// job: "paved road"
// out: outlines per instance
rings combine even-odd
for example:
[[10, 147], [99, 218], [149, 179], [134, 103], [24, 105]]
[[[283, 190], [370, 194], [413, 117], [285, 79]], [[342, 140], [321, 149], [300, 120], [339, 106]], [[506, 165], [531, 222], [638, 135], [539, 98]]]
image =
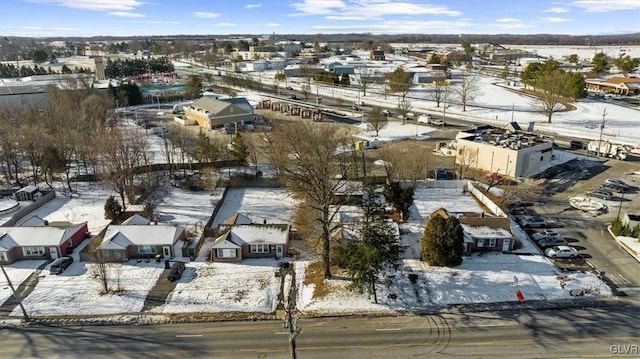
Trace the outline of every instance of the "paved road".
[[[433, 316], [379, 317], [375, 318], [338, 318], [306, 319], [301, 321], [302, 333], [298, 337], [298, 357], [303, 358], [371, 358], [449, 357], [524, 358], [588, 356], [593, 357], [610, 357], [610, 345], [640, 345], [640, 324], [637, 320], [638, 306], [613, 306], [595, 308], [540, 311], [508, 311], [489, 313], [448, 314]], [[43, 327], [2, 329], [3, 357], [96, 358], [141, 357], [148, 358], [288, 358], [288, 336], [279, 321], [168, 325], [85, 327]]]

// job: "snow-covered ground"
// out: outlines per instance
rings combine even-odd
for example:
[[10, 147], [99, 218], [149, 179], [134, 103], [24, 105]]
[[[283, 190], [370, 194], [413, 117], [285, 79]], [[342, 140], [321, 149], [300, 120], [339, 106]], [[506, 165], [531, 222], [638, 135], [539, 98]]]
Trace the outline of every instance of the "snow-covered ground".
[[151, 311], [167, 313], [198, 312], [202, 313], [221, 312], [273, 312], [277, 304], [277, 296], [279, 292], [280, 279], [274, 276], [277, 269], [277, 261], [270, 259], [250, 259], [237, 264], [233, 263], [201, 263], [197, 262], [189, 263], [181, 279], [177, 281], [177, 285], [164, 306], [155, 308]]
[[[306, 261], [296, 262], [300, 310], [307, 312], [339, 313], [356, 312], [373, 312], [384, 313], [452, 304], [516, 301], [515, 290], [521, 290], [526, 300], [537, 299], [563, 299], [581, 295], [611, 295], [610, 289], [594, 275], [589, 273], [563, 273], [542, 255], [491, 254], [466, 256], [462, 265], [455, 268], [430, 267], [417, 259], [406, 259], [402, 268], [387, 282], [384, 278], [377, 286], [379, 304], [373, 304], [367, 296], [346, 291], [349, 281], [344, 279], [331, 279], [327, 284], [332, 288], [327, 296], [313, 298], [313, 285], [304, 285]], [[239, 264], [196, 262], [187, 263], [187, 269], [165, 304], [151, 310], [156, 313], [207, 312], [271, 312], [276, 307], [280, 281], [274, 276], [278, 264], [273, 260], [250, 260]], [[113, 266], [112, 271], [119, 274], [122, 293], [100, 295], [100, 284], [92, 277], [89, 263], [78, 262], [76, 257], [76, 262], [61, 275], [50, 275], [45, 268], [36, 289], [23, 301], [29, 314], [36, 315], [80, 315], [137, 313], [141, 311], [145, 299], [164, 268], [163, 264], [130, 262]], [[408, 222], [401, 226], [402, 242], [410, 246], [408, 258], [417, 258], [419, 247], [417, 240], [421, 235], [428, 215], [440, 207], [457, 212], [481, 212], [482, 208], [473, 197], [462, 191], [462, 182], [450, 181], [448, 188], [433, 188], [433, 183], [427, 182], [419, 185]], [[295, 203], [288, 192], [280, 189], [245, 188], [231, 189], [216, 218], [216, 223], [240, 211], [258, 222], [266, 218], [270, 222], [291, 222]], [[17, 285], [32, 272], [36, 263], [28, 261], [7, 266], [8, 274]], [[176, 205], [185, 194], [172, 188], [167, 195], [166, 203]], [[211, 206], [209, 194], [189, 198], [190, 202], [199, 201], [203, 208]], [[176, 221], [183, 216], [188, 219], [192, 215], [175, 210], [172, 215]], [[173, 206], [160, 206], [166, 215]], [[20, 313], [17, 308], [12, 314], [19, 317]], [[110, 287], [118, 287], [112, 280]], [[7, 292], [3, 289], [2, 295], [6, 297]]]
[[[16, 262], [10, 265], [5, 265], [5, 270], [14, 288], [18, 288], [20, 284], [24, 281], [41, 265], [46, 262], [43, 260], [25, 260]], [[12, 290], [3, 274], [0, 278], [0, 304], [4, 303], [8, 298], [12, 296]]]

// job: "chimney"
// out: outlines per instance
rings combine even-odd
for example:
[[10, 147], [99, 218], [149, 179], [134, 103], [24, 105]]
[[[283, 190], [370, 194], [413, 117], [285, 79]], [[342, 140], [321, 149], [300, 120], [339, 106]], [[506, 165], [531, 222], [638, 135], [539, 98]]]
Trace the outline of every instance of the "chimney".
[[263, 224], [267, 224], [267, 220], [265, 217], [263, 220]]
[[48, 220], [44, 220], [43, 222], [44, 226], [49, 226], [49, 221]]

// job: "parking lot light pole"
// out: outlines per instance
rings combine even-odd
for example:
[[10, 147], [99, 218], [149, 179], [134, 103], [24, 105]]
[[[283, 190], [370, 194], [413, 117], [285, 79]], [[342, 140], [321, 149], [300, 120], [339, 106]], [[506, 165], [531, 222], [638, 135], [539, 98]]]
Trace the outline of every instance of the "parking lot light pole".
[[617, 218], [620, 218], [622, 204], [624, 200], [624, 196], [625, 192], [623, 189], [621, 199], [619, 205], [617, 216]]

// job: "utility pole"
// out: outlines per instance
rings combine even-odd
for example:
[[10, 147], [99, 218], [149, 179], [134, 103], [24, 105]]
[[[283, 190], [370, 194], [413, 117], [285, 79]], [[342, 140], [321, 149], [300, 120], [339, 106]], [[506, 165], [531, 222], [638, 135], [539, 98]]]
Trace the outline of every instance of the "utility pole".
[[603, 134], [603, 131], [605, 126], [606, 108], [603, 111], [601, 124], [600, 126], [600, 130], [598, 146], [597, 153], [597, 157], [600, 157], [601, 153], [601, 146]]
[[448, 87], [445, 87], [444, 97], [443, 114], [443, 127], [445, 123], [446, 111], [447, 103], [447, 99]]
[[5, 269], [3, 265], [0, 264], [0, 269], [1, 269], [3, 273], [12, 292], [12, 294], [16, 299], [22, 311], [25, 321], [28, 321], [29, 319], [27, 312], [22, 303], [22, 300], [16, 294], [16, 293], [15, 289], [10, 279], [7, 274]]
[[301, 328], [298, 327], [298, 319], [293, 316], [296, 306], [296, 302], [297, 290], [295, 272], [292, 266], [287, 269], [284, 272], [283, 282], [288, 274], [291, 278], [291, 282], [288, 295], [287, 295], [285, 307], [286, 320], [283, 324], [283, 328], [288, 329], [289, 336], [290, 358], [293, 359], [297, 359], [296, 346], [296, 336], [301, 333]]

